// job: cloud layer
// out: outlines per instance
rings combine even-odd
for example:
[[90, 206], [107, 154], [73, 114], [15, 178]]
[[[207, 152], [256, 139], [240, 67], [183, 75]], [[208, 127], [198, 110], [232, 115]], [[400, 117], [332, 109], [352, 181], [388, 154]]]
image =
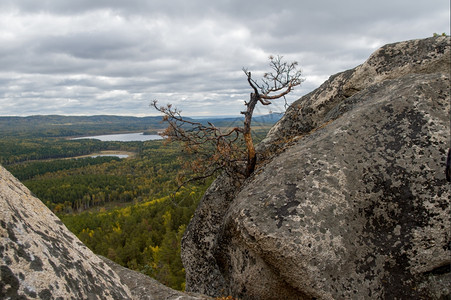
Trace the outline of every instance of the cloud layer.
[[[430, 36], [435, 32], [442, 33], [450, 28], [449, 2], [441, 0], [421, 1], [400, 0], [362, 1], [259, 0], [243, 1], [232, 0], [210, 1], [198, 0], [154, 1], [139, 0], [119, 1], [2, 0], [0, 6], [0, 115], [64, 114], [71, 115], [115, 114], [122, 115], [156, 115], [148, 104], [154, 99], [177, 106], [187, 115], [238, 115], [250, 91], [241, 68], [246, 67], [256, 75], [266, 70], [269, 54], [281, 54], [288, 60], [295, 60], [299, 62], [306, 80], [288, 100], [294, 100], [316, 87], [331, 75], [362, 63], [375, 49], [387, 43]], [[271, 109], [277, 111], [283, 110], [283, 104], [275, 104]]]

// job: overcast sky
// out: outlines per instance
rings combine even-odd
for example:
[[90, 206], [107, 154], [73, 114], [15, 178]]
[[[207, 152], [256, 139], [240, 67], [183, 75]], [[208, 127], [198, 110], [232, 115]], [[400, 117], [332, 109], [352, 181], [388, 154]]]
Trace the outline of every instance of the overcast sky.
[[[331, 75], [362, 64], [373, 51], [387, 43], [429, 37], [435, 32], [450, 34], [450, 0], [382, 0], [376, 1], [350, 0], [209, 0], [0, 0], [0, 115], [24, 115], [47, 114], [84, 115], [108, 114], [145, 116], [158, 114], [148, 106], [154, 98], [162, 104], [171, 103], [181, 109], [185, 115], [238, 115], [251, 92], [241, 68], [246, 67], [256, 76], [267, 69], [269, 55], [282, 55], [289, 61], [298, 61], [306, 81], [286, 99], [291, 102], [317, 87]], [[282, 103], [271, 106], [272, 111], [281, 111], [283, 107]], [[260, 107], [256, 113], [266, 113]]]

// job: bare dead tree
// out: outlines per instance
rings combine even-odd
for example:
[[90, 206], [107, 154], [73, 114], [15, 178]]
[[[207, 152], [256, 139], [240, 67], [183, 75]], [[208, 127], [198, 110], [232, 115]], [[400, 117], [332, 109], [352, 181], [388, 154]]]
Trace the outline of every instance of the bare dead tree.
[[251, 125], [253, 112], [257, 103], [259, 102], [264, 105], [269, 105], [273, 103], [271, 101], [284, 97], [283, 98], [293, 90], [295, 86], [299, 85], [304, 81], [301, 77], [301, 71], [297, 68], [298, 64], [297, 62], [293, 62], [289, 63], [282, 61], [283, 56], [269, 56], [271, 72], [265, 73], [260, 84], [252, 78], [251, 72], [243, 68], [243, 72], [246, 74], [248, 82], [254, 91], [254, 92], [250, 94], [250, 101], [245, 103], [247, 110], [241, 113], [245, 116], [242, 132], [246, 143], [247, 151], [247, 160], [246, 173], [248, 177], [255, 170], [256, 160], [256, 154], [251, 132]]
[[294, 88], [302, 83], [301, 72], [297, 67], [297, 62], [288, 63], [283, 61], [281, 56], [270, 56], [270, 72], [264, 74], [263, 78], [259, 81], [254, 80], [250, 71], [243, 68], [243, 72], [246, 74], [248, 82], [253, 91], [250, 95], [250, 100], [245, 102], [246, 111], [241, 112], [244, 116], [244, 122], [243, 127], [235, 127], [224, 131], [210, 123], [204, 124], [182, 117], [180, 111], [170, 105], [159, 107], [156, 100], [151, 103], [153, 107], [164, 114], [163, 121], [168, 122], [168, 127], [163, 134], [170, 141], [179, 141], [183, 143], [187, 151], [197, 155], [198, 159], [188, 162], [186, 168], [192, 170], [195, 175], [192, 179], [202, 179], [210, 176], [219, 170], [223, 170], [248, 177], [255, 171], [257, 156], [251, 132], [251, 125], [254, 110], [257, 104], [270, 105], [275, 100], [286, 97]]

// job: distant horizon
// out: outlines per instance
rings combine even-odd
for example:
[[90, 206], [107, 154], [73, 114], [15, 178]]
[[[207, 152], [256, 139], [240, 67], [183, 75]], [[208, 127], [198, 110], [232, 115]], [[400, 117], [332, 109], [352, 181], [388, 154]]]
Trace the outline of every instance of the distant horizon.
[[[7, 117], [22, 118], [42, 116], [51, 116], [74, 117], [93, 117], [100, 116], [123, 117], [145, 118], [149, 117], [162, 117], [162, 115], [143, 115], [145, 116], [137, 115], [130, 115], [108, 114], [91, 114], [93, 115], [87, 114], [72, 115], [62, 114], [33, 114], [31, 115], [0, 115], [0, 118]], [[243, 117], [243, 115], [241, 114], [233, 115], [204, 115], [200, 116], [190, 115], [183, 115], [181, 116], [198, 119], [219, 118], [226, 118]], [[263, 114], [255, 113], [254, 116], [262, 116], [274, 114], [283, 114], [286, 112], [274, 112], [270, 113]]]

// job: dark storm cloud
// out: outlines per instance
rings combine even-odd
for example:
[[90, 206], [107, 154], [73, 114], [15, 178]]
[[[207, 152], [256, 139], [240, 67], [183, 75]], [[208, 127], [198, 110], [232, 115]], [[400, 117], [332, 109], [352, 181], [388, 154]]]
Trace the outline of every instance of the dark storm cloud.
[[[360, 64], [376, 49], [386, 43], [430, 36], [434, 33], [449, 30], [449, 4], [442, 0], [426, 1], [301, 1], [295, 0], [215, 1], [193, 0], [189, 1], [99, 0], [62, 1], [58, 0], [2, 0], [0, 6], [0, 115], [59, 114], [101, 114], [146, 115], [155, 113], [148, 106], [152, 99], [173, 103], [187, 114], [238, 114], [248, 96], [249, 90], [241, 67], [247, 67], [256, 74], [267, 67], [267, 57], [271, 54], [282, 54], [289, 60], [298, 60], [307, 80], [290, 99], [292, 100], [316, 87], [330, 75]], [[283, 110], [283, 105], [276, 106], [274, 110]]]

